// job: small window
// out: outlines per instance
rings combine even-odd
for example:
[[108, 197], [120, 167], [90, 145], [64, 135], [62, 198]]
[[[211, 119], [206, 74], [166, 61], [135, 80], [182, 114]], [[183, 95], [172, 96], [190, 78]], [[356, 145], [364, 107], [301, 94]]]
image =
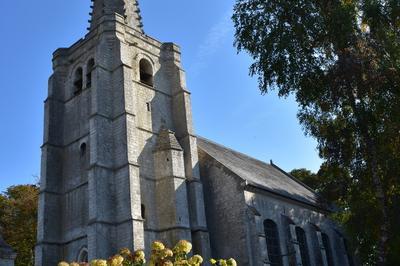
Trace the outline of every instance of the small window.
[[88, 251], [86, 247], [83, 247], [80, 251], [78, 255], [77, 262], [80, 263], [88, 263]]
[[149, 111], [150, 113], [151, 109], [151, 103], [149, 102], [146, 103], [147, 111]]
[[141, 215], [142, 219], [146, 219], [146, 214], [145, 205], [143, 204], [141, 204]]
[[299, 244], [300, 251], [302, 263], [303, 266], [310, 266], [310, 261], [308, 248], [306, 236], [305, 231], [300, 227], [296, 227], [296, 234], [297, 240]]
[[86, 143], [82, 143], [80, 147], [80, 153], [81, 157], [84, 157], [86, 153], [86, 149], [87, 147]]
[[74, 88], [74, 93], [75, 95], [80, 93], [82, 91], [83, 81], [83, 72], [82, 68], [78, 68], [75, 73], [74, 78], [74, 84], [73, 82]]
[[140, 82], [150, 86], [153, 86], [153, 71], [151, 63], [147, 60], [146, 59], [142, 59], [140, 62]]
[[281, 266], [282, 264], [282, 257], [280, 248], [280, 244], [278, 230], [277, 226], [275, 222], [271, 220], [265, 220], [264, 222], [264, 226], [266, 241], [268, 253], [269, 261], [271, 266]]
[[95, 63], [94, 59], [90, 59], [88, 62], [87, 66], [86, 83], [86, 88], [91, 88], [92, 84], [92, 73], [94, 69]]
[[327, 234], [323, 233], [321, 234], [322, 238], [323, 246], [324, 246], [327, 259], [328, 266], [334, 266], [332, 252], [329, 238]]

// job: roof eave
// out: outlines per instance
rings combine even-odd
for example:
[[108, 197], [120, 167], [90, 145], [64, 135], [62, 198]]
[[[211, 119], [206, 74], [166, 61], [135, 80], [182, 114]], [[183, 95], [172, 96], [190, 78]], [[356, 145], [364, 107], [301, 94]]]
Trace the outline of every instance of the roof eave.
[[314, 203], [313, 203], [309, 201], [301, 200], [297, 198], [288, 196], [281, 193], [278, 193], [273, 190], [266, 187], [257, 183], [246, 180], [245, 180], [244, 184], [244, 188], [246, 189], [251, 188], [255, 188], [264, 191], [282, 198], [288, 199], [288, 200], [308, 206], [309, 206], [323, 212], [327, 213], [331, 213], [334, 211], [326, 207], [325, 208], [322, 204]]

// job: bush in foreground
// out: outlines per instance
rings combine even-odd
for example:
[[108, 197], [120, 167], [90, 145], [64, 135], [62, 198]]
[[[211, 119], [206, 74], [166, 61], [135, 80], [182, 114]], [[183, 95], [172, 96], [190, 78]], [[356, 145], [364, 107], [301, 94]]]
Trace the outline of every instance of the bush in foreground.
[[[192, 244], [186, 240], [182, 240], [177, 243], [173, 249], [169, 249], [161, 242], [157, 241], [152, 244], [152, 249], [150, 258], [148, 263], [146, 264], [145, 254], [143, 250], [139, 250], [132, 253], [129, 249], [125, 248], [121, 250], [118, 254], [106, 260], [100, 259], [91, 261], [90, 263], [80, 263], [72, 262], [74, 263], [60, 262], [57, 266], [146, 266], [201, 266], [204, 260], [200, 255], [195, 255], [191, 257], [189, 255], [192, 249]], [[238, 266], [235, 260], [231, 258], [227, 260], [221, 259], [218, 260], [212, 259], [210, 261], [212, 265], [223, 266]]]

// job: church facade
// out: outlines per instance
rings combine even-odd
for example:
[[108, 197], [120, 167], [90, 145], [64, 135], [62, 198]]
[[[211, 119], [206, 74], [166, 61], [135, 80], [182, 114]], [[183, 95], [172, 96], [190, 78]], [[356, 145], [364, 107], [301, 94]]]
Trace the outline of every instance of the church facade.
[[353, 261], [341, 231], [328, 217], [330, 210], [319, 198], [315, 192], [272, 163], [267, 164], [198, 136], [194, 133], [191, 110], [190, 93], [186, 86], [185, 73], [181, 65], [180, 47], [172, 43], [162, 43], [144, 33], [137, 0], [93, 0], [91, 24], [87, 35], [70, 47], [56, 50], [53, 55], [53, 73], [49, 80], [48, 96], [45, 102], [45, 123], [42, 150], [41, 181], [39, 208], [38, 237], [35, 260], [36, 266], [53, 266], [62, 260], [83, 262], [96, 258], [107, 258], [123, 247], [147, 250], [155, 239], [172, 245], [181, 239], [192, 241], [195, 252], [205, 257], [236, 258], [239, 265], [279, 265], [352, 266]]

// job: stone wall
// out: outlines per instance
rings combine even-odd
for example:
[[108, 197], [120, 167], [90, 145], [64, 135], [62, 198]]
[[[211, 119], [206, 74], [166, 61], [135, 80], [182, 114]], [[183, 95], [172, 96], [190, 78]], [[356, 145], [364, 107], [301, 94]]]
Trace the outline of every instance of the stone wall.
[[3, 266], [14, 266], [14, 262], [16, 257], [16, 253], [14, 251], [3, 239], [1, 235], [0, 236], [0, 265]]
[[[304, 229], [310, 266], [349, 266], [351, 258], [347, 253], [344, 243], [345, 239], [340, 229], [328, 216], [328, 211], [317, 206], [313, 206], [296, 201], [251, 185], [225, 167], [216, 160], [201, 151], [200, 156], [201, 174], [205, 188], [205, 196], [207, 219], [209, 227], [213, 257], [221, 257], [226, 258], [233, 257], [237, 258], [239, 265], [261, 266], [270, 265], [270, 260], [269, 256], [264, 225], [264, 221], [271, 220], [277, 225], [280, 249], [283, 266], [302, 265], [301, 248], [296, 233], [296, 228]], [[322, 235], [329, 239], [329, 247], [324, 246]], [[327, 247], [331, 255], [332, 263], [328, 264], [327, 256], [328, 252]]]
[[326, 250], [319, 236], [323, 233], [327, 235], [329, 239], [331, 252], [334, 265], [341, 266], [350, 266], [345, 248], [342, 243], [342, 237], [341, 229], [327, 217], [327, 212], [314, 207], [292, 201], [255, 188], [247, 188], [244, 193], [246, 204], [256, 211], [257, 215], [250, 216], [248, 222], [254, 221], [254, 235], [257, 235], [254, 239], [258, 239], [258, 243], [253, 243], [252, 249], [258, 250], [261, 258], [268, 261], [268, 248], [266, 244], [266, 239], [263, 222], [267, 219], [274, 221], [278, 227], [282, 254], [288, 254], [295, 252], [292, 256], [284, 256], [283, 261], [284, 265], [290, 265], [290, 261], [301, 261], [301, 257], [298, 240], [295, 234], [289, 233], [291, 228], [300, 227], [305, 231], [309, 257], [311, 266], [323, 266], [328, 265], [326, 258]]
[[246, 241], [247, 236], [246, 227], [245, 212], [246, 208], [244, 194], [239, 179], [226, 170], [222, 165], [215, 161], [212, 162], [203, 160], [201, 155], [200, 160], [202, 181], [205, 186], [204, 191], [206, 207], [207, 221], [209, 227], [212, 253], [212, 257], [219, 258], [233, 258], [237, 259], [239, 265], [252, 265], [250, 253]]

